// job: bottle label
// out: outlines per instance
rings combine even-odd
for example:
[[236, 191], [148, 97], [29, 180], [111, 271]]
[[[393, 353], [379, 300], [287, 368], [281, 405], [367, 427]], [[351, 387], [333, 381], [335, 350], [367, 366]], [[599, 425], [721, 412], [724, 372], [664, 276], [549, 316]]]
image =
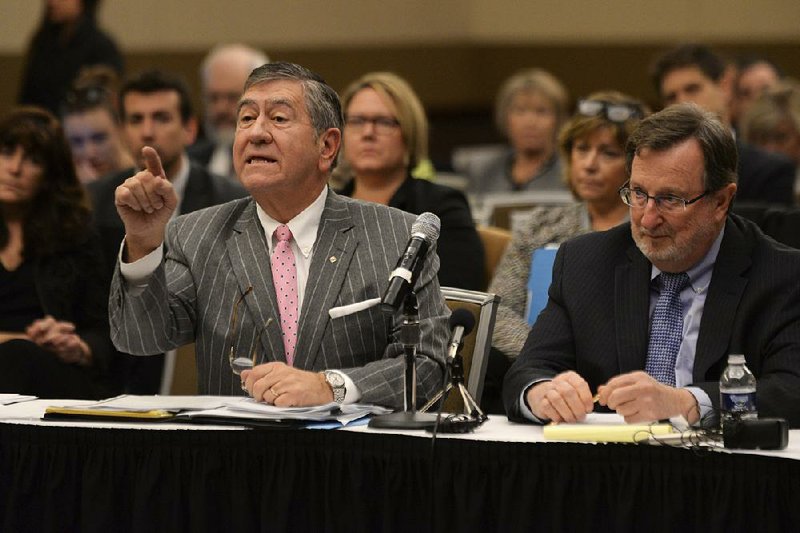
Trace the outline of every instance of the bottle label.
[[746, 393], [721, 393], [721, 409], [724, 414], [730, 414], [734, 416], [744, 414], [755, 414], [757, 410], [756, 405], [756, 391]]

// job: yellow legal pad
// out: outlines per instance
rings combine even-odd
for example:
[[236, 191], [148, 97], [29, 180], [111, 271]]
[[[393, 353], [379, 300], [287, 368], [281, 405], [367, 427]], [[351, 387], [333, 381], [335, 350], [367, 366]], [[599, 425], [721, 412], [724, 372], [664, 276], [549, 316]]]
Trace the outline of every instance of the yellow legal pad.
[[174, 417], [174, 413], [166, 410], [157, 409], [155, 410], [120, 410], [89, 408], [71, 407], [48, 407], [45, 412], [45, 416], [50, 415], [62, 416], [66, 417], [93, 418], [139, 419], [152, 420], [166, 419]]
[[551, 424], [543, 427], [543, 435], [546, 440], [596, 442], [627, 442], [632, 443], [646, 440], [652, 436], [661, 436], [674, 433], [674, 428], [668, 424]]

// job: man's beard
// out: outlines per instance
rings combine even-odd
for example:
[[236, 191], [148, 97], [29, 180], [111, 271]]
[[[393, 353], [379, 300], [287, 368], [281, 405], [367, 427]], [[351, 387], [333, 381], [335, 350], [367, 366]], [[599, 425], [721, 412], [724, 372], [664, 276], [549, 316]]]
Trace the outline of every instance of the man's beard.
[[[715, 224], [692, 221], [688, 227], [689, 232], [675, 240], [675, 232], [671, 227], [664, 225], [654, 232], [631, 224], [632, 236], [637, 246], [642, 253], [651, 263], [668, 264], [682, 264], [692, 255], [696, 252], [697, 248], [714, 239], [720, 230]], [[656, 247], [650, 244], [649, 236], [667, 236], [672, 238], [670, 243]]]

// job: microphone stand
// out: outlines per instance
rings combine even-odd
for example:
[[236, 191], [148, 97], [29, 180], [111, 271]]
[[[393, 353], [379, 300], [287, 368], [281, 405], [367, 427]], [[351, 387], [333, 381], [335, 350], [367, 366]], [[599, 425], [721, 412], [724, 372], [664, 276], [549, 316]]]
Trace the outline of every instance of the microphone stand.
[[488, 418], [471, 395], [464, 383], [464, 374], [463, 359], [460, 353], [460, 345], [455, 355], [447, 360], [447, 371], [450, 378], [445, 388], [439, 392], [421, 408], [421, 412], [426, 412], [432, 408], [440, 399], [445, 402], [451, 390], [455, 387], [460, 394], [463, 404], [463, 413], [481, 424]]
[[399, 340], [403, 346], [405, 363], [404, 382], [404, 411], [381, 415], [372, 418], [369, 423], [369, 427], [378, 428], [407, 429], [425, 429], [433, 426], [436, 421], [436, 415], [416, 411], [416, 353], [420, 338], [420, 334], [417, 299], [413, 290], [409, 290], [403, 300], [403, 323], [400, 329]]

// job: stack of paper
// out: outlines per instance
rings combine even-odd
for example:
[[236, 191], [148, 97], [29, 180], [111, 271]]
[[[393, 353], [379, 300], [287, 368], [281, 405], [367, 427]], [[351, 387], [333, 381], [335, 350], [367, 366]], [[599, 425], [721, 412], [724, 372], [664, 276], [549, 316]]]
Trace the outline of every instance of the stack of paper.
[[173, 421], [235, 423], [243, 425], [274, 425], [285, 422], [309, 426], [313, 423], [324, 423], [323, 427], [341, 427], [372, 414], [384, 414], [391, 411], [381, 406], [358, 404], [340, 405], [333, 402], [322, 406], [283, 408], [257, 402], [251, 398], [210, 396], [150, 396], [122, 395], [108, 400], [77, 406], [53, 406], [46, 408], [45, 419], [86, 418], [142, 421]]

